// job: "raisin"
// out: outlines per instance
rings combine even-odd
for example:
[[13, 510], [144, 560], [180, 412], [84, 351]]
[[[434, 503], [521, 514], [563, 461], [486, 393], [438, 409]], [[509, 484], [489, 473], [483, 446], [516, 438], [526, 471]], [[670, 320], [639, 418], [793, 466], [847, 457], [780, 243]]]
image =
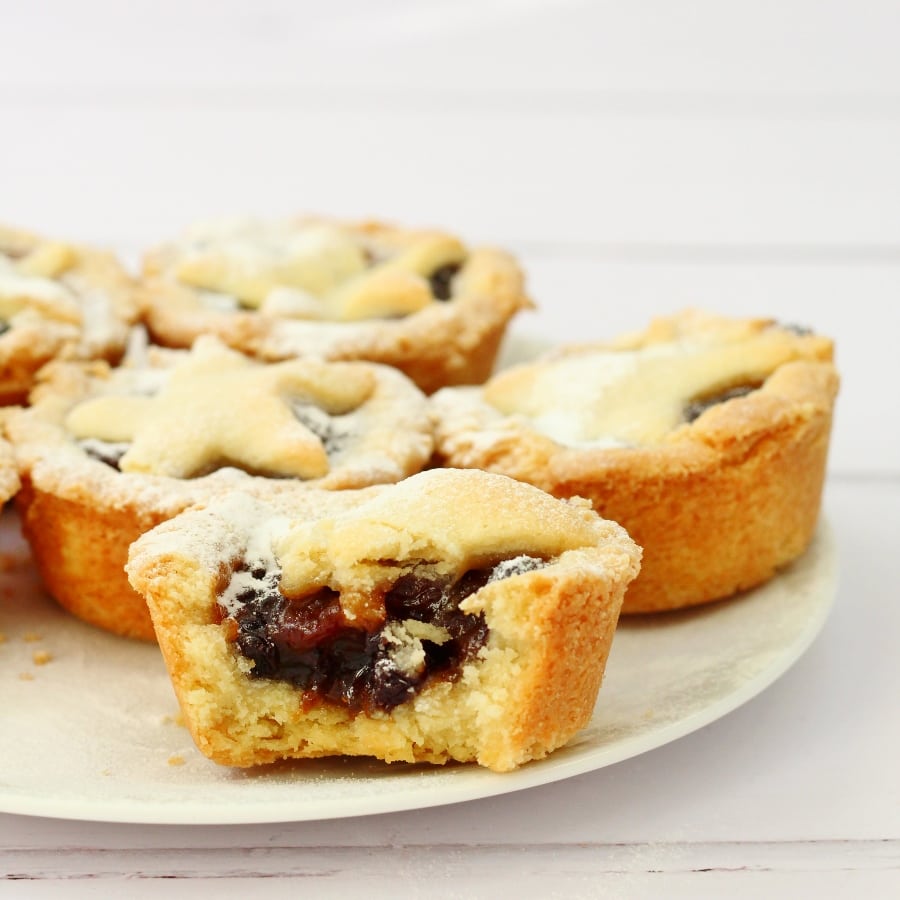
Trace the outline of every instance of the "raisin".
[[332, 638], [345, 628], [346, 624], [339, 601], [339, 594], [324, 588], [312, 597], [286, 603], [282, 612], [276, 635], [278, 642], [293, 650], [300, 651], [310, 649]]
[[256, 631], [239, 630], [236, 642], [242, 654], [254, 663], [252, 674], [256, 677], [276, 677], [280, 669], [280, 658], [277, 647], [271, 639]]
[[340, 451], [343, 447], [348, 436], [346, 429], [339, 429], [337, 419], [313, 404], [296, 402], [291, 405], [294, 416], [320, 440], [326, 453], [330, 456]]
[[78, 443], [88, 456], [105, 464], [118, 471], [121, 459], [128, 450], [130, 445], [124, 442], [109, 442], [96, 439], [88, 439]]
[[800, 337], [809, 336], [815, 333], [813, 329], [807, 326], [795, 323], [782, 323], [780, 326], [782, 329]]
[[756, 386], [748, 385], [741, 385], [706, 398], [692, 400], [685, 405], [683, 414], [684, 420], [688, 423], [693, 422], [708, 409], [724, 402], [744, 396], [756, 390]]
[[428, 279], [432, 294], [436, 300], [443, 301], [447, 301], [451, 299], [452, 293], [452, 281], [460, 269], [460, 265], [455, 263], [442, 266], [435, 270]]
[[369, 684], [370, 706], [375, 709], [389, 710], [399, 705], [413, 695], [420, 680], [415, 678], [404, 672], [387, 655], [375, 659]]
[[444, 589], [446, 582], [422, 578], [414, 574], [407, 574], [399, 578], [385, 597], [385, 607], [389, 616], [395, 619], [412, 619], [423, 622], [435, 620], [440, 614], [442, 606]]

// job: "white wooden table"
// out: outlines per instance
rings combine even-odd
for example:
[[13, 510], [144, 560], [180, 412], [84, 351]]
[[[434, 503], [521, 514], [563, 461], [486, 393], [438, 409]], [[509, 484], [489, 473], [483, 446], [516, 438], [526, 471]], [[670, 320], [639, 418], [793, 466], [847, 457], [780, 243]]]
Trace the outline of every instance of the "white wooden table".
[[0, 219], [43, 231], [110, 244], [130, 254], [198, 217], [247, 212], [273, 216], [303, 210], [443, 225], [473, 240], [500, 243], [520, 253], [541, 311], [520, 318], [516, 331], [559, 339], [609, 336], [686, 305], [805, 323], [836, 337], [843, 380], [824, 503], [842, 555], [838, 602], [818, 639], [793, 668], [755, 700], [695, 734], [626, 762], [544, 787], [458, 805], [360, 818], [248, 826], [158, 826], [91, 823], [0, 814], [0, 897], [199, 896], [244, 897], [263, 889], [273, 894], [481, 897], [503, 892], [516, 897], [884, 897], [900, 895], [900, 688], [897, 536], [900, 532], [900, 367], [897, 354], [900, 284], [900, 6], [892, 2], [717, 3], [640, 0], [626, 4], [567, 0], [393, 3], [185, 2], [0, 4]]

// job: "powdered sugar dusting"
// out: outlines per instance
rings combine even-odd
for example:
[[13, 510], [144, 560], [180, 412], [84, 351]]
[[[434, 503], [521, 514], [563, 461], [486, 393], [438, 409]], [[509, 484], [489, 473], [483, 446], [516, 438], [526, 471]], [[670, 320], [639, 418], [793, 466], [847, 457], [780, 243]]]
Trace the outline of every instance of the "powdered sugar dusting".
[[502, 561], [495, 566], [488, 581], [488, 585], [510, 577], [527, 573], [544, 567], [547, 563], [539, 558], [526, 555], [521, 555], [510, 559]]
[[[216, 512], [226, 522], [241, 523], [244, 541], [243, 554], [244, 565], [233, 572], [230, 583], [220, 597], [220, 604], [229, 615], [234, 615], [242, 604], [241, 595], [247, 592], [270, 590], [276, 587], [280, 578], [281, 567], [273, 546], [278, 536], [286, 531], [289, 525], [289, 519], [244, 493], [235, 493], [217, 505]], [[194, 544], [202, 542], [202, 536], [195, 530]]]

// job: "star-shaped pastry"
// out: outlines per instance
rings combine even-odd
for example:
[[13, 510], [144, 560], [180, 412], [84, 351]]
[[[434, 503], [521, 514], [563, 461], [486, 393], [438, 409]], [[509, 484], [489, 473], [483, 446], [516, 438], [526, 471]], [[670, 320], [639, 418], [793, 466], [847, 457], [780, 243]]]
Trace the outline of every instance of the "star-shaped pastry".
[[178, 262], [175, 272], [179, 280], [192, 286], [236, 297], [244, 307], [261, 310], [265, 314], [293, 318], [345, 321], [409, 315], [434, 302], [428, 277], [444, 266], [462, 264], [467, 251], [458, 240], [441, 234], [424, 233], [384, 260], [369, 260], [360, 237], [330, 224], [311, 224], [301, 228], [280, 226], [263, 227], [249, 222], [235, 224], [234, 229], [201, 242]]
[[119, 464], [120, 471], [186, 478], [201, 476], [224, 465], [233, 465], [255, 474], [311, 479], [324, 476], [329, 470], [328, 456], [320, 438], [297, 418], [291, 404], [312, 403], [333, 415], [341, 415], [359, 407], [371, 393], [375, 384], [370, 371], [307, 358], [271, 364], [258, 363], [224, 346], [216, 338], [200, 337], [187, 357], [172, 368], [163, 388], [154, 395], [99, 396], [73, 407], [64, 424], [75, 437], [131, 443]]
[[733, 388], [760, 386], [777, 367], [800, 357], [793, 334], [775, 327], [759, 331], [753, 326], [744, 331], [652, 344], [638, 350], [618, 350], [587, 347], [557, 358], [545, 365], [523, 365], [499, 374], [485, 387], [484, 398], [502, 413], [529, 417], [543, 433], [568, 444], [607, 442], [612, 446], [649, 446], [661, 443], [683, 423], [686, 404]]

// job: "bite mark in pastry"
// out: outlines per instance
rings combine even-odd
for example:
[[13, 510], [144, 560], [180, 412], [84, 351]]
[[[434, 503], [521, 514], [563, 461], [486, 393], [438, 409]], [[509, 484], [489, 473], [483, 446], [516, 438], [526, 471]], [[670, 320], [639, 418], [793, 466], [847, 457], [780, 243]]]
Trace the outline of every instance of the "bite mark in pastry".
[[262, 504], [238, 496], [183, 515], [144, 536], [132, 547], [128, 569], [132, 583], [146, 598], [186, 721], [200, 749], [217, 762], [244, 767], [284, 758], [341, 754], [370, 755], [390, 761], [475, 761], [501, 772], [545, 755], [567, 741], [591, 716], [625, 589], [638, 570], [640, 551], [618, 525], [599, 519], [584, 501], [561, 502], [532, 487], [488, 473], [432, 469], [394, 485], [332, 495], [346, 506], [336, 511], [329, 496], [298, 511], [278, 500]]

